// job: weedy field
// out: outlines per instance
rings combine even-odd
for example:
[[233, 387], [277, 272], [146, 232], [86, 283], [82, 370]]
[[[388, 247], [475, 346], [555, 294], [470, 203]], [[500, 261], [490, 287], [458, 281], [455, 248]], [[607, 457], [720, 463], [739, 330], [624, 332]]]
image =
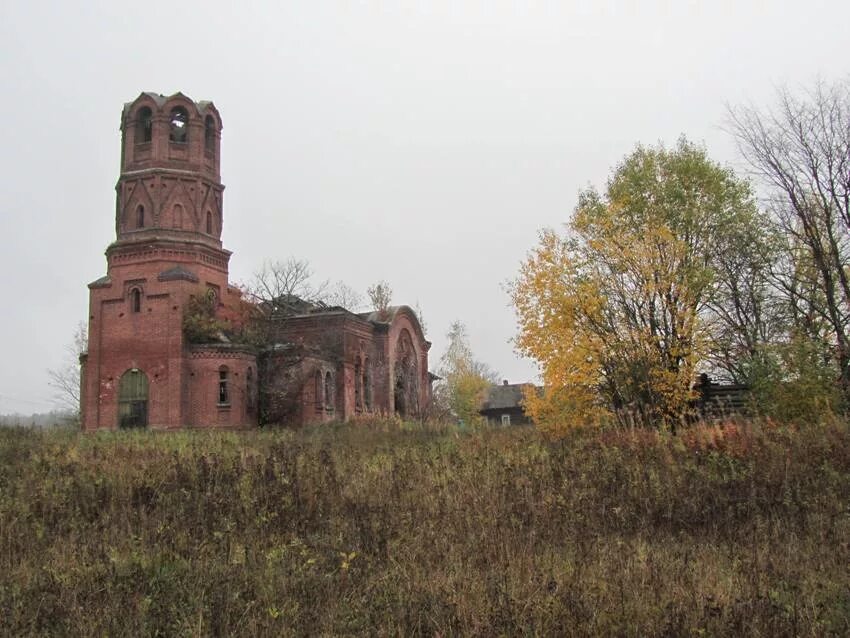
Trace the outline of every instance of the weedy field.
[[287, 431], [80, 434], [73, 431], [0, 428], [0, 632], [5, 635], [192, 635], [263, 636], [322, 634], [415, 635], [712, 635], [797, 636], [850, 635], [850, 429], [843, 422], [797, 429], [761, 423], [697, 426], [676, 436], [646, 430], [579, 432], [551, 443], [531, 429], [460, 431], [377, 421], [298, 432]]

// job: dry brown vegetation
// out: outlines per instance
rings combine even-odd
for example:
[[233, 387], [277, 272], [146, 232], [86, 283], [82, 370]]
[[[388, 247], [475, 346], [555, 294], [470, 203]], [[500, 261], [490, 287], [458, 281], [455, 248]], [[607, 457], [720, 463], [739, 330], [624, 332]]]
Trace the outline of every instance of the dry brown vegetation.
[[71, 431], [0, 428], [0, 631], [6, 635], [295, 635], [312, 634], [427, 635], [848, 635], [850, 628], [850, 429], [840, 422], [799, 429], [758, 424], [695, 427], [677, 436], [651, 431], [578, 431], [551, 443], [529, 428], [468, 433], [375, 422], [294, 433], [289, 431], [80, 434]]

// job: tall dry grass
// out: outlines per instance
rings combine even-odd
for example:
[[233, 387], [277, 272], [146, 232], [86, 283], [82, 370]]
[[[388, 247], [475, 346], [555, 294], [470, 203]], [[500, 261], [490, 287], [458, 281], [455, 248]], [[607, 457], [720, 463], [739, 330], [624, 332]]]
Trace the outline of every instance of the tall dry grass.
[[560, 442], [547, 442], [531, 429], [458, 432], [376, 422], [306, 431], [119, 433], [86, 436], [67, 431], [0, 429], [0, 631], [6, 635], [224, 635], [263, 636], [321, 634], [416, 635], [710, 635], [813, 636], [850, 634], [850, 432], [842, 422], [798, 429], [757, 424], [694, 427], [676, 437], [652, 431], [575, 432]]

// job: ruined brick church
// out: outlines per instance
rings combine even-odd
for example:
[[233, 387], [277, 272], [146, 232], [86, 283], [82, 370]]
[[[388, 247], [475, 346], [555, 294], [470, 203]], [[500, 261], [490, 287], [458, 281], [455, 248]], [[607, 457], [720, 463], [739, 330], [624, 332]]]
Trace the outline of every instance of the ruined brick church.
[[343, 308], [304, 303], [295, 304], [295, 311], [270, 320], [271, 340], [262, 347], [221, 337], [199, 343], [187, 337], [184, 317], [193, 300], [204, 298], [222, 315], [244, 302], [241, 291], [228, 282], [229, 253], [221, 244], [224, 187], [220, 180], [221, 116], [212, 102], [195, 102], [180, 93], [169, 96], [145, 93], [124, 106], [121, 116], [121, 170], [116, 187], [115, 240], [106, 248], [107, 274], [90, 284], [88, 351], [81, 358], [81, 393], [82, 427], [87, 430], [144, 427], [167, 429], [217, 427], [244, 428], [259, 425], [262, 414], [272, 414], [275, 421], [296, 425], [353, 418], [370, 414], [416, 416], [430, 402], [429, 346], [415, 313], [406, 305], [358, 315]]

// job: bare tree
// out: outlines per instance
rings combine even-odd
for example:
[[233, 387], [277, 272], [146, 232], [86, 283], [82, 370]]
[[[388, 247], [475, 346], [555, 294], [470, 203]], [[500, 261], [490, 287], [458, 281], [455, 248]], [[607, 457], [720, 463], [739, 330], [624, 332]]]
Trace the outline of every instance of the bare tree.
[[266, 305], [271, 311], [284, 310], [300, 302], [315, 303], [321, 302], [327, 292], [329, 285], [327, 281], [322, 281], [317, 284], [313, 282], [313, 270], [309, 263], [305, 260], [290, 258], [282, 261], [265, 261], [259, 271], [254, 273], [253, 279], [246, 287], [247, 292], [256, 302]]
[[48, 370], [49, 384], [55, 391], [55, 400], [79, 418], [81, 407], [80, 403], [81, 395], [80, 356], [87, 351], [88, 344], [87, 333], [87, 325], [83, 322], [79, 322], [72, 337], [72, 341], [65, 347], [65, 355], [59, 368]]
[[353, 312], [360, 310], [363, 305], [363, 296], [355, 290], [342, 281], [338, 281], [327, 287], [324, 297], [322, 300], [327, 306], [337, 306]]
[[327, 280], [316, 282], [310, 264], [304, 260], [292, 258], [282, 261], [266, 262], [245, 288], [248, 296], [255, 304], [248, 320], [253, 344], [258, 348], [258, 392], [261, 423], [279, 422], [296, 412], [305, 384], [311, 382], [313, 373], [301, 363], [305, 357], [337, 362], [340, 356], [340, 345], [331, 333], [308, 348], [302, 344], [287, 343], [285, 333], [286, 320], [291, 316], [317, 310], [340, 307], [353, 311], [362, 306], [362, 297], [353, 289], [342, 281], [331, 283]]
[[798, 328], [811, 330], [813, 326], [826, 325], [843, 395], [850, 398], [850, 260], [850, 79], [830, 85], [821, 81], [800, 96], [794, 95], [786, 88], [779, 89], [776, 107], [766, 110], [745, 107], [729, 108], [730, 128], [745, 159], [768, 188], [768, 207], [787, 238], [787, 269], [777, 272], [776, 282], [787, 298]]
[[303, 309], [305, 305], [314, 306], [338, 306], [353, 311], [362, 306], [362, 295], [342, 281], [332, 283], [328, 280], [315, 281], [313, 270], [308, 261], [294, 258], [284, 260], [266, 261], [245, 287], [249, 297], [272, 312], [287, 314]]
[[783, 340], [787, 333], [788, 313], [784, 299], [775, 288], [772, 277], [781, 256], [782, 239], [773, 223], [766, 215], [758, 214], [747, 225], [728, 235], [732, 241], [718, 251], [714, 260], [715, 286], [708, 300], [703, 314], [711, 344], [706, 356], [714, 374], [736, 383], [750, 384], [752, 375], [758, 372], [771, 345]]

